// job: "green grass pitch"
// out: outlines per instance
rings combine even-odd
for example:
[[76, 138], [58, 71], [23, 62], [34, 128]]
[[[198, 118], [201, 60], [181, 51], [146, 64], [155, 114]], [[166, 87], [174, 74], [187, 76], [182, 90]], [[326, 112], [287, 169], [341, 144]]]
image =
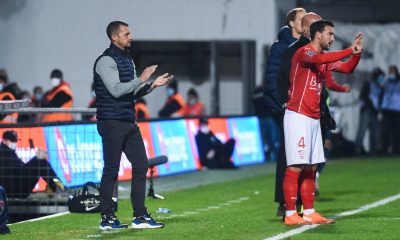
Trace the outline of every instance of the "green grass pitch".
[[[162, 240], [191, 239], [264, 239], [296, 228], [287, 227], [275, 216], [276, 210], [276, 205], [273, 201], [274, 191], [274, 175], [270, 174], [240, 180], [228, 181], [189, 189], [163, 193], [167, 200], [159, 200], [147, 199], [147, 205], [154, 218], [165, 223], [166, 227], [162, 229], [138, 230], [129, 229], [125, 230], [103, 232], [98, 230], [99, 214], [71, 214], [35, 222], [22, 223], [10, 226], [12, 234], [0, 237], [2, 239], [58, 239], [158, 239]], [[315, 208], [326, 216], [333, 216], [342, 212], [358, 208], [362, 206], [400, 193], [400, 158], [381, 159], [348, 159], [329, 162], [324, 170], [320, 179], [321, 195], [316, 199]], [[291, 239], [400, 239], [400, 200], [396, 200], [385, 205], [352, 215], [338, 219], [336, 224], [319, 227], [291, 237]], [[123, 223], [130, 223], [132, 211], [129, 200], [120, 200], [118, 216]], [[155, 212], [159, 207], [168, 208], [173, 211], [168, 214], [159, 214]], [[156, 181], [162, 181], [161, 177]]]

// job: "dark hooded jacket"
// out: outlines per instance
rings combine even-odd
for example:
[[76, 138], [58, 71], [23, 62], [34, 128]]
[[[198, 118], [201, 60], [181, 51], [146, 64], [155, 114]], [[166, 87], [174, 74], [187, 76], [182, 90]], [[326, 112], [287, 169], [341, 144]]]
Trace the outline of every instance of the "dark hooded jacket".
[[280, 68], [282, 57], [288, 46], [297, 40], [292, 35], [291, 29], [287, 26], [281, 28], [278, 35], [278, 40], [274, 42], [270, 49], [266, 67], [264, 78], [264, 101], [266, 108], [273, 112], [281, 111], [281, 106], [279, 106], [277, 100], [278, 96], [277, 89], [277, 83], [278, 73]]

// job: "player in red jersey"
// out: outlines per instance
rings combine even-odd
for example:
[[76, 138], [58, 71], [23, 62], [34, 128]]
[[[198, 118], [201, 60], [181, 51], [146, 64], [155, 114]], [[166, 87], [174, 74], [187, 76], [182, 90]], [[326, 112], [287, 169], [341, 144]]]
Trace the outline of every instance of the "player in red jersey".
[[[284, 118], [284, 128], [287, 162], [287, 166], [283, 186], [284, 190], [286, 210], [285, 225], [314, 224], [327, 224], [334, 223], [335, 220], [322, 217], [319, 213], [314, 210], [314, 183], [315, 172], [317, 164], [325, 161], [322, 143], [321, 132], [319, 120], [320, 116], [320, 96], [323, 82], [326, 77], [327, 72], [332, 71], [344, 73], [352, 73], [360, 59], [363, 46], [363, 34], [358, 34], [350, 48], [336, 52], [324, 53], [323, 51], [329, 49], [334, 40], [334, 27], [333, 23], [325, 20], [320, 20], [313, 23], [310, 28], [312, 42], [297, 50], [292, 59], [289, 93], [289, 98]], [[296, 211], [296, 202], [298, 187], [298, 180], [301, 173], [302, 179], [300, 189], [300, 194], [303, 202], [304, 210], [303, 218], [299, 216]], [[352, 56], [347, 62], [339, 61], [347, 56]]]

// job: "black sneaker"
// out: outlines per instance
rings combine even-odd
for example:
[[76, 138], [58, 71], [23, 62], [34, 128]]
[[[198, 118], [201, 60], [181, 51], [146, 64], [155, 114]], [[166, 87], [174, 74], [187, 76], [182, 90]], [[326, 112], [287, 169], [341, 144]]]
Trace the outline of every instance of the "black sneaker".
[[128, 225], [126, 224], [121, 224], [120, 222], [115, 216], [111, 217], [107, 217], [103, 215], [102, 218], [100, 225], [100, 230], [107, 230], [120, 229], [124, 229], [128, 228]]
[[10, 228], [9, 230], [8, 226], [4, 225], [2, 226], [0, 226], [0, 234], [4, 235], [5, 234], [10, 234]]
[[131, 222], [131, 227], [134, 229], [146, 229], [159, 228], [163, 228], [164, 226], [164, 224], [160, 222], [156, 222], [150, 215], [151, 214], [145, 214], [145, 215], [138, 217], [134, 217], [132, 223]]

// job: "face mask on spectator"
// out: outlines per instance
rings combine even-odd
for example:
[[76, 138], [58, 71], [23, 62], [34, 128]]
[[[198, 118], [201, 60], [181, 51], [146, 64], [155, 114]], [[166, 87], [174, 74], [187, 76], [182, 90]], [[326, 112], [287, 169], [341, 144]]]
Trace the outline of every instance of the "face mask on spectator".
[[206, 125], [201, 125], [200, 127], [200, 131], [205, 134], [208, 134], [210, 131], [209, 127]]
[[50, 81], [52, 86], [54, 87], [58, 86], [61, 82], [61, 79], [57, 78], [51, 78]]
[[382, 84], [384, 83], [385, 79], [384, 75], [379, 75], [377, 80], [379, 84], [383, 85]]
[[7, 145], [10, 149], [15, 150], [16, 149], [17, 143], [15, 142], [9, 142]]
[[0, 93], [4, 88], [4, 84], [2, 84], [4, 83], [0, 84]]
[[388, 80], [391, 81], [395, 81], [396, 79], [396, 75], [391, 73], [391, 74], [388, 75]]
[[43, 94], [41, 93], [36, 93], [35, 95], [35, 99], [39, 101], [43, 98]]
[[95, 91], [92, 91], [91, 93], [93, 97], [96, 97], [96, 95]]
[[194, 105], [196, 103], [196, 99], [194, 98], [190, 98], [188, 101], [189, 105]]
[[174, 89], [170, 88], [167, 88], [166, 92], [167, 90], [167, 96], [169, 97], [173, 96], [175, 92], [174, 93]]

